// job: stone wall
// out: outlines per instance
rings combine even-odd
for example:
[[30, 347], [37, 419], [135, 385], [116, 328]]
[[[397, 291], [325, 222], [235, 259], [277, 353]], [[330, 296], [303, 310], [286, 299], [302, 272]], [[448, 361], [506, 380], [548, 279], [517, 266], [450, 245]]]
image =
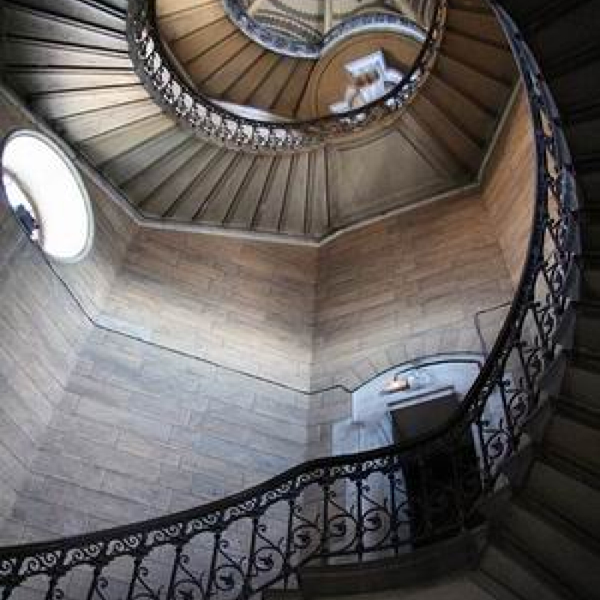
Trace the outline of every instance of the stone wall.
[[[197, 505], [254, 484], [308, 458], [329, 453], [330, 423], [348, 415], [348, 395], [338, 390], [313, 396], [211, 364], [207, 358], [307, 389], [311, 357], [317, 249], [235, 241], [231, 239], [140, 230], [91, 181], [86, 181], [94, 207], [96, 231], [94, 249], [80, 264], [62, 265], [48, 262], [26, 241], [9, 211], [2, 212], [2, 303], [3, 313], [0, 352], [15, 359], [3, 361], [2, 398], [1, 500], [4, 521], [0, 536], [3, 543], [44, 539], [123, 523]], [[10, 124], [29, 125], [18, 113]]]
[[[40, 539], [118, 524], [193, 506], [247, 487], [305, 459], [330, 452], [331, 424], [348, 416], [350, 395], [340, 388], [310, 394], [305, 392], [336, 384], [355, 387], [382, 369], [415, 357], [448, 351], [480, 349], [473, 321], [474, 312], [511, 298], [512, 284], [502, 251], [511, 248], [494, 218], [492, 196], [475, 195], [433, 204], [346, 234], [320, 249], [253, 242], [213, 236], [138, 229], [88, 181], [95, 207], [97, 232], [94, 251], [82, 264], [49, 267], [16, 230], [12, 215], [3, 214], [1, 238], [2, 252], [0, 333], [2, 414], [0, 456], [0, 499], [6, 520], [1, 534], [4, 541]], [[57, 277], [61, 277], [95, 323], [91, 324]], [[490, 332], [499, 325], [492, 318]]]
[[[482, 345], [475, 326], [476, 313], [509, 302], [519, 278], [528, 243], [535, 186], [535, 156], [526, 96], [520, 92], [510, 113], [502, 134], [492, 154], [480, 191], [470, 196], [432, 204], [344, 234], [320, 250], [312, 386], [317, 388], [338, 383], [353, 388], [386, 368], [415, 357], [454, 351], [480, 351]], [[488, 348], [492, 344], [506, 314], [505, 310], [496, 310], [479, 316], [480, 332]]]
[[536, 180], [535, 173], [535, 148], [526, 95], [521, 91], [497, 145], [483, 184], [482, 194], [487, 207], [513, 283], [517, 285], [521, 272], [531, 230], [531, 222]]
[[329, 420], [342, 418], [348, 406], [346, 398], [315, 399], [248, 377], [237, 375], [192, 359], [115, 334], [95, 330], [87, 340], [67, 384], [65, 394], [53, 416], [40, 449], [31, 466], [35, 475], [28, 483], [14, 511], [13, 520], [24, 523], [26, 537], [38, 539], [116, 525], [199, 505], [249, 487], [309, 458], [329, 453]]
[[317, 272], [317, 249], [274, 243], [256, 242], [216, 236], [141, 229], [132, 246], [104, 311], [118, 326], [131, 328], [147, 339], [218, 363], [305, 390], [309, 389], [312, 352], [314, 301]]
[[[348, 395], [338, 391], [312, 396], [222, 368], [135, 337], [132, 326], [120, 333], [104, 329], [110, 323], [117, 328], [115, 319], [98, 314], [98, 326], [92, 327], [83, 341], [73, 345], [76, 357], [69, 364], [68, 375], [53, 391], [53, 397], [28, 464], [21, 489], [1, 535], [7, 541], [43, 539], [111, 526], [201, 504], [250, 486], [311, 457], [328, 454], [330, 446], [330, 423], [348, 415]], [[42, 263], [38, 276], [62, 289], [54, 274], [46, 272]], [[47, 312], [55, 320], [66, 308], [54, 306]], [[39, 327], [39, 315], [34, 315], [28, 326]], [[69, 305], [70, 311], [81, 320], [84, 315]], [[62, 276], [75, 277], [64, 266]], [[63, 350], [53, 340], [49, 348]]]
[[[21, 504], [18, 495], [30, 477], [37, 453], [46, 436], [48, 426], [59, 407], [72, 370], [78, 359], [78, 354], [93, 326], [59, 277], [64, 278], [81, 303], [92, 313], [98, 310], [111, 286], [120, 261], [125, 252], [133, 228], [119, 222], [114, 207], [90, 181], [85, 180], [94, 204], [96, 228], [95, 245], [86, 260], [76, 265], [63, 265], [47, 260], [27, 239], [7, 206], [0, 203], [0, 522], [5, 516], [14, 517], [13, 503]], [[22, 127], [37, 128], [23, 114], [4, 99], [0, 104], [0, 131], [6, 132]], [[12, 539], [20, 537], [22, 526], [10, 518], [5, 524], [5, 537]]]
[[60, 400], [78, 349], [89, 326], [79, 311], [74, 308], [68, 295], [58, 282], [50, 276], [42, 256], [28, 241], [8, 208], [2, 205], [0, 211], [0, 521], [9, 514], [18, 492], [28, 477], [37, 448], [43, 437], [56, 405]]
[[386, 220], [343, 236], [321, 249], [315, 346], [315, 365], [313, 385], [318, 386], [340, 383], [354, 387], [387, 368], [416, 357], [455, 351], [480, 351], [481, 347], [474, 322], [476, 312], [508, 300], [512, 291], [507, 270], [484, 204], [478, 195], [433, 204]]

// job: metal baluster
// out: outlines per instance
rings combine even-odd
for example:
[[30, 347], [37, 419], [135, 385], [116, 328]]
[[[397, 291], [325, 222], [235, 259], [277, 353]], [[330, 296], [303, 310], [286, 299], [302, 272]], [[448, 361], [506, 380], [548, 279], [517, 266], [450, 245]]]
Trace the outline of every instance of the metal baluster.
[[66, 552], [64, 550], [59, 552], [59, 557], [56, 564], [53, 568], [51, 573], [48, 590], [45, 597], [45, 600], [54, 600], [55, 598], [54, 594], [57, 589], [58, 582], [65, 572], [64, 565], [64, 561], [66, 556]]
[[364, 540], [365, 531], [364, 530], [364, 516], [362, 511], [363, 507], [363, 492], [364, 486], [363, 473], [362, 469], [363, 465], [359, 463], [358, 468], [358, 475], [356, 480], [357, 502], [356, 536], [357, 540], [356, 551], [359, 562], [362, 562], [365, 545]]
[[508, 436], [509, 453], [511, 454], [514, 452], [516, 445], [516, 434], [513, 420], [506, 394], [506, 388], [507, 382], [503, 377], [497, 384], [499, 389], [506, 425]]
[[424, 525], [424, 537], [426, 538], [428, 533], [432, 533], [433, 529], [432, 522], [430, 517], [429, 494], [426, 478], [427, 474], [426, 462], [421, 452], [419, 454], [417, 460], [421, 496], [422, 508], [422, 517]]
[[289, 578], [291, 570], [291, 557], [293, 537], [293, 521], [296, 498], [295, 496], [288, 498], [288, 517], [287, 526], [286, 545], [283, 568], [284, 576], [284, 589], [287, 590], [289, 586]]
[[2, 600], [9, 600], [14, 590], [17, 589], [21, 582], [21, 578], [19, 577], [19, 573], [23, 564], [25, 560], [24, 556], [21, 557], [10, 562], [12, 566], [11, 570], [11, 574], [9, 577], [8, 582], [4, 587], [2, 591]]
[[93, 570], [93, 575], [89, 590], [87, 595], [86, 600], [93, 600], [94, 596], [97, 591], [100, 580], [100, 576], [107, 563], [106, 560], [106, 547], [107, 546], [103, 545], [102, 553], [97, 558], [98, 561]]
[[390, 470], [388, 473], [388, 480], [390, 492], [390, 517], [391, 541], [395, 555], [399, 555], [399, 547], [400, 543], [399, 536], [399, 527], [396, 509], [397, 509], [396, 502], [396, 480], [397, 468], [399, 468], [399, 463], [394, 456], [391, 460]]
[[167, 591], [166, 600], [175, 600], [174, 595], [175, 586], [180, 563], [183, 550], [184, 542], [181, 542], [176, 545], [175, 550], [175, 556], [171, 573], [169, 580], [169, 585]]
[[144, 555], [138, 554], [134, 560], [134, 566], [131, 578], [128, 589], [127, 600], [132, 600], [136, 585], [141, 565], [144, 559]]
[[252, 569], [254, 565], [254, 558], [256, 547], [257, 532], [261, 516], [261, 514], [256, 514], [252, 520], [252, 531], [246, 571], [242, 587], [242, 591], [240, 595], [240, 600], [246, 600], [250, 597], [251, 589], [250, 581], [252, 577]]
[[211, 558], [211, 562], [208, 574], [207, 584], [206, 591], [206, 599], [210, 598], [212, 594], [211, 589], [214, 582], [215, 572], [218, 556], [219, 547], [221, 542], [222, 532], [220, 528], [215, 531], [214, 536], [214, 543], [213, 550]]
[[329, 502], [331, 491], [331, 483], [330, 472], [328, 468], [324, 469], [322, 488], [323, 494], [323, 502], [322, 525], [320, 551], [325, 563], [330, 550], [329, 545]]
[[460, 446], [457, 451], [451, 452], [452, 483], [454, 502], [456, 507], [458, 524], [462, 532], [465, 528], [465, 518], [466, 510], [463, 486], [463, 474], [462, 469], [459, 469], [457, 463], [460, 450]]

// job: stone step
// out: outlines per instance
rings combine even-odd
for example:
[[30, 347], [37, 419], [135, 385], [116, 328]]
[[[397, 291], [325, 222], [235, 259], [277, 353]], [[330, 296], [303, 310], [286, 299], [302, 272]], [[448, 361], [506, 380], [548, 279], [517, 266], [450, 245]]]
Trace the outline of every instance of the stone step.
[[194, 139], [188, 139], [171, 152], [155, 165], [146, 162], [145, 169], [129, 180], [123, 188], [128, 197], [137, 205], [140, 206], [162, 185], [166, 186], [170, 180], [178, 174], [198, 152], [200, 147]]
[[84, 69], [87, 74], [94, 74], [93, 69], [113, 69], [136, 77], [135, 82], [139, 81], [133, 70], [130, 58], [126, 53], [116, 50], [68, 45], [60, 42], [10, 37], [4, 44], [4, 60], [11, 73], [23, 73], [33, 80], [33, 84], [25, 89], [36, 93], [38, 87], [44, 87], [44, 74], [47, 69], [68, 69], [70, 73], [73, 68]]
[[573, 121], [572, 111], [581, 112], [581, 108], [589, 104], [593, 105], [595, 101], [600, 95], [600, 81], [594, 76], [600, 68], [600, 57], [576, 57], [571, 60], [570, 68], [552, 77], [552, 91], [557, 102], [562, 106], [566, 107], [567, 122]]
[[460, 31], [447, 28], [444, 37], [443, 51], [461, 62], [494, 78], [503, 83], [510, 85], [514, 78], [516, 67], [510, 50], [505, 46], [500, 46], [471, 36]]
[[299, 590], [289, 590], [267, 589], [262, 594], [262, 600], [303, 600], [304, 596], [302, 594]]
[[570, 351], [576, 348], [583, 353], [600, 357], [600, 303], [594, 303], [575, 300], [571, 300], [562, 315], [555, 333], [555, 340], [564, 349]]
[[582, 253], [596, 252], [600, 252], [600, 205], [596, 206], [585, 206], [577, 212], [577, 218], [581, 231]]
[[[521, 28], [531, 35], [534, 32], [542, 31], [558, 22], [577, 6], [585, 4], [591, 0], [528, 0], [528, 2], [522, 2], [522, 0], [502, 0], [501, 4], [514, 19]], [[595, 4], [594, 0], [590, 3]]]
[[590, 427], [600, 430], [600, 412], [589, 404], [577, 399], [563, 395], [554, 399], [554, 404], [560, 411], [564, 415], [569, 416], [584, 423]]
[[173, 127], [156, 135], [123, 153], [114, 157], [109, 161], [102, 164], [102, 172], [117, 185], [123, 185], [132, 179], [155, 161], [159, 161], [173, 152], [190, 137], [190, 133], [183, 131], [173, 123]]
[[[306, 103], [303, 103], [307, 84], [317, 67], [317, 63], [309, 61], [305, 61], [296, 63], [284, 87], [276, 97], [274, 97], [269, 106], [275, 113], [283, 115], [293, 115], [301, 120], [303, 115], [299, 112], [304, 108], [306, 110]], [[254, 98], [250, 97], [250, 102], [254, 102]]]
[[[204, 53], [238, 33], [234, 24], [227, 19], [222, 19], [201, 28], [186, 35], [182, 35], [179, 39], [170, 40], [170, 47], [181, 64], [185, 64], [193, 60]], [[177, 35], [176, 31], [170, 32], [161, 20], [160, 27], [161, 35], [168, 34], [164, 39], [168, 39], [169, 34]]]
[[[587, 49], [597, 43], [598, 38], [597, 34], [600, 27], [600, 12], [598, 4], [595, 0], [565, 0], [559, 1], [555, 0], [539, 7], [538, 16], [528, 36], [532, 46], [536, 51], [543, 50], [546, 71], [551, 73], [555, 64], [574, 65], [571, 56], [573, 51], [580, 52]], [[536, 2], [523, 3], [528, 7]]]
[[173, 121], [164, 114], [160, 114], [134, 123], [129, 123], [123, 127], [92, 138], [78, 145], [81, 150], [93, 163], [102, 164], [116, 157], [161, 133], [173, 127]]
[[[577, 353], [569, 356], [564, 375], [560, 393], [593, 411], [600, 411], [600, 356], [586, 355]], [[600, 340], [600, 322], [588, 314], [587, 318], [578, 313], [575, 331], [575, 344], [577, 348], [590, 347], [597, 352]], [[597, 315], [598, 308], [594, 307], [593, 317]]]
[[86, 47], [109, 49], [118, 51], [128, 54], [128, 45], [124, 33], [84, 23], [77, 20], [52, 14], [44, 11], [31, 9], [11, 4], [7, 2], [5, 8], [5, 19], [11, 23], [10, 36], [37, 39], [48, 42], [55, 42]]
[[262, 595], [262, 600], [302, 600], [303, 598], [313, 600], [424, 600], [448, 600], [452, 599], [469, 600], [499, 600], [495, 596], [482, 586], [476, 579], [469, 575], [460, 575], [438, 581], [435, 579], [420, 586], [377, 592], [370, 592], [359, 594], [353, 593], [329, 595], [313, 594], [303, 594], [299, 591], [267, 590]]
[[277, 56], [276, 54], [263, 51], [258, 54], [254, 60], [250, 60], [248, 68], [233, 78], [228, 85], [222, 85], [222, 91], [227, 95], [227, 101], [243, 105], [255, 106], [259, 104], [252, 101], [252, 96], [268, 81], [276, 74], [279, 63], [283, 61], [283, 57]]
[[495, 115], [482, 108], [477, 100], [467, 96], [458, 89], [432, 73], [429, 79], [424, 91], [434, 104], [438, 106], [452, 119], [463, 126], [469, 137], [479, 145], [484, 145], [485, 141], [493, 130], [496, 119]]
[[534, 561], [538, 563], [577, 597], [582, 598], [598, 598], [597, 593], [600, 588], [600, 569], [598, 569], [598, 559], [597, 548], [589, 546], [586, 541], [574, 534], [571, 528], [563, 527], [554, 520], [546, 518], [537, 512], [535, 505], [530, 505], [522, 499], [512, 499], [502, 519], [503, 530], [502, 535], [506, 536]]
[[252, 85], [257, 80], [247, 81], [247, 72], [252, 70], [255, 65], [260, 62], [267, 51], [257, 44], [244, 44], [239, 51], [234, 54], [215, 58], [222, 58], [222, 62], [217, 67], [216, 63], [206, 67], [211, 74], [207, 77], [203, 77], [201, 90], [209, 96], [217, 98], [221, 97], [229, 100], [228, 91], [241, 81], [248, 85]]
[[477, 6], [452, 4], [447, 16], [447, 25], [466, 34], [482, 39], [489, 43], [502, 45], [506, 42], [502, 31], [499, 27], [494, 15], [491, 11], [487, 10], [481, 5]]
[[580, 290], [580, 296], [582, 300], [586, 300], [592, 302], [600, 302], [600, 253], [590, 252], [577, 258], [577, 264], [581, 273], [580, 276], [581, 283]]
[[[181, 39], [188, 38], [196, 34], [203, 34], [211, 25], [229, 21], [220, 2], [203, 3], [199, 2], [185, 6], [180, 2], [170, 2], [166, 0], [161, 0], [156, 3], [159, 29], [162, 37], [170, 43]], [[234, 25], [230, 23], [229, 31], [237, 30]]]
[[73, 143], [78, 143], [119, 129], [134, 123], [144, 121], [148, 118], [162, 114], [161, 108], [148, 96], [140, 100], [121, 105], [115, 105], [92, 111], [61, 117], [53, 120], [53, 127], [69, 141]]
[[561, 587], [557, 587], [556, 583], [547, 572], [523, 553], [504, 540], [494, 542], [486, 548], [478, 568], [472, 577], [482, 588], [487, 590], [496, 600], [564, 600], [568, 598], [575, 600], [574, 596]]
[[243, 33], [237, 31], [220, 42], [205, 49], [197, 50], [203, 52], [200, 54], [195, 54], [193, 58], [187, 60], [184, 64], [185, 71], [201, 90], [205, 90], [204, 82], [220, 70], [237, 56], [244, 53], [247, 49], [254, 45], [252, 41], [245, 37]]
[[407, 548], [395, 557], [375, 559], [340, 564], [320, 565], [310, 565], [303, 568], [299, 575], [300, 587], [304, 594], [311, 598], [324, 597], [333, 598], [339, 596], [358, 594], [372, 595], [393, 590], [400, 596], [400, 590], [419, 589], [439, 580], [453, 577], [456, 573], [467, 571], [473, 567], [486, 535], [486, 530], [481, 528], [416, 549]]
[[104, 4], [122, 12], [124, 14], [127, 10], [129, 0], [102, 0]]
[[573, 464], [576, 468], [581, 469], [595, 479], [600, 479], [600, 431], [583, 423], [569, 415], [562, 414], [559, 410], [553, 417], [547, 427], [543, 438], [544, 452], [557, 455], [560, 459]]
[[571, 476], [550, 463], [543, 460], [537, 460], [533, 463], [525, 488], [527, 496], [531, 498], [541, 505], [547, 508], [577, 530], [583, 535], [588, 535], [600, 544], [600, 490], [594, 488]]
[[44, 94], [38, 94], [31, 99], [31, 106], [37, 113], [43, 115], [50, 120], [59, 119], [87, 112], [96, 111], [122, 105], [130, 106], [140, 101], [148, 100], [148, 94], [139, 81], [137, 84], [117, 87], [111, 86], [106, 87], [96, 86], [90, 89], [80, 90], [57, 91]]
[[510, 86], [505, 83], [462, 62], [456, 57], [445, 54], [443, 46], [436, 62], [435, 75], [444, 79], [448, 84], [468, 97], [475, 98], [491, 113], [496, 113], [498, 109], [499, 99], [503, 105], [510, 93]]
[[31, 98], [41, 94], [47, 94], [55, 92], [61, 92], [87, 90], [97, 88], [106, 88], [110, 86], [129, 86], [139, 84], [139, 79], [132, 69], [80, 67], [76, 66], [69, 68], [46, 68], [40, 69], [32, 67], [11, 68], [9, 76], [12, 85], [25, 91]]
[[[597, 112], [598, 96], [589, 95], [582, 104], [570, 111], [574, 121], [565, 121], [565, 130], [571, 152], [575, 156], [582, 156], [591, 155], [600, 152], [600, 118]], [[588, 73], [586, 77], [591, 77], [593, 73]]]
[[422, 93], [411, 103], [411, 114], [430, 134], [433, 138], [445, 148], [464, 171], [471, 174], [475, 173], [480, 163], [483, 152], [482, 147], [465, 132], [461, 125], [457, 122], [439, 106]]
[[[192, 180], [185, 178], [186, 188], [180, 193], [177, 189], [176, 202], [167, 193], [166, 197], [170, 202], [169, 207], [162, 213], [164, 217], [193, 221], [200, 217], [230, 174], [235, 169], [242, 154], [229, 152], [209, 146], [209, 151], [218, 151], [211, 155], [206, 164], [195, 176]], [[206, 160], [204, 152], [202, 158]]]
[[583, 168], [580, 165], [578, 166], [577, 181], [581, 196], [584, 203], [589, 206], [600, 206], [600, 165], [600, 161], [596, 161], [596, 164], [590, 164]]

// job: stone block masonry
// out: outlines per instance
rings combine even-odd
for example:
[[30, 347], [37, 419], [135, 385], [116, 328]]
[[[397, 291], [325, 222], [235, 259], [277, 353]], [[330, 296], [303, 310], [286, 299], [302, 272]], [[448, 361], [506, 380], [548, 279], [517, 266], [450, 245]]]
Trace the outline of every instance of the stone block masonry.
[[[503, 218], [505, 212], [485, 190], [495, 188], [493, 198], [502, 198], [500, 182], [477, 194], [438, 203], [393, 217], [343, 235], [322, 248], [300, 247], [197, 234], [141, 229], [88, 181], [94, 204], [97, 236], [93, 253], [78, 265], [48, 265], [24, 238], [6, 209], [0, 216], [0, 543], [55, 537], [120, 524], [198, 505], [251, 486], [304, 460], [331, 452], [331, 424], [349, 417], [350, 395], [339, 387], [323, 393], [307, 393], [336, 383], [352, 388], [393, 365], [433, 353], [480, 349], [472, 319], [475, 312], [511, 298], [519, 252], [523, 252], [526, 228]], [[6, 130], [21, 117], [0, 111], [0, 122]], [[510, 141], [492, 168], [504, 170]], [[516, 201], [515, 214], [524, 215], [525, 193]], [[500, 321], [487, 324], [492, 339]]]

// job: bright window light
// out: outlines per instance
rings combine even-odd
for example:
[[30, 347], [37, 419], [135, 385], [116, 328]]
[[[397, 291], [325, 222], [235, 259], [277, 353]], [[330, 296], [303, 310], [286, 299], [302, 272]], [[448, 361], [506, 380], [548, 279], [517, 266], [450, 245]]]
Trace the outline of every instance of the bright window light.
[[38, 243], [46, 253], [55, 259], [70, 262], [81, 260], [90, 249], [93, 237], [93, 221], [90, 201], [84, 184], [71, 160], [55, 143], [39, 133], [31, 131], [17, 131], [5, 141], [2, 154], [2, 182], [8, 201], [31, 238]]

